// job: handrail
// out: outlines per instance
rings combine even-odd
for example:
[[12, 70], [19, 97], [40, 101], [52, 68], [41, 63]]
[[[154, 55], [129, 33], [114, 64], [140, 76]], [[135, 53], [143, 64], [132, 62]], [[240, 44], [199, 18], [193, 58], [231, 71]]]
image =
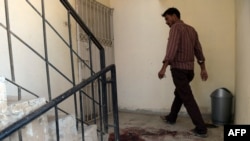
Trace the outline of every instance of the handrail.
[[103, 47], [97, 39], [92, 33], [90, 30], [82, 20], [75, 10], [74, 9], [70, 4], [68, 1], [69, 0], [60, 0], [61, 2], [64, 6], [77, 22], [89, 37], [94, 43], [100, 51], [101, 67], [102, 68], [106, 67], [105, 66], [105, 56], [104, 49]]
[[[101, 69], [105, 68], [106, 64], [105, 63], [105, 52], [103, 47], [97, 39], [93, 34], [82, 20], [80, 17], [68, 1], [69, 0], [60, 0], [61, 2], [71, 15], [77, 22], [80, 26], [85, 32], [89, 37], [90, 40], [93, 41], [93, 42], [99, 50], [100, 52], [100, 67]], [[103, 113], [104, 123], [108, 123], [108, 118], [107, 113], [108, 109], [107, 108], [107, 98], [106, 94], [102, 95], [103, 99], [103, 103], [104, 107]], [[102, 77], [102, 91], [103, 93], [106, 93], [106, 77], [104, 74]], [[108, 125], [106, 124], [104, 124], [106, 132], [108, 132]]]
[[[115, 65], [113, 64], [114, 65], [109, 65], [109, 66], [94, 74], [94, 75], [70, 89], [52, 100], [48, 102], [48, 103], [32, 112], [21, 119], [15, 122], [0, 132], [0, 140], [1, 140], [7, 137], [13, 133], [17, 131], [43, 114], [51, 109], [55, 107], [57, 107], [57, 105], [68, 98], [81, 89], [89, 84], [93, 81], [97, 79], [109, 71], [111, 71], [111, 73], [113, 84], [112, 88], [113, 100], [112, 99], [113, 103], [114, 113], [113, 113], [115, 125], [116, 130], [115, 128], [116, 135], [119, 135], [119, 130], [118, 111], [117, 95], [116, 84], [116, 78]], [[119, 140], [118, 138], [120, 137], [116, 136], [116, 139]]]

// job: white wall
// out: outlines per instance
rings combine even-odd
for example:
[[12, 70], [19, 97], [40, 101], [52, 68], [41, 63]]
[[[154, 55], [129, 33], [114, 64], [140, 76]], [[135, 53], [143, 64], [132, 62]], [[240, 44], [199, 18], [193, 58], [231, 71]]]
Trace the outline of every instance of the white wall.
[[162, 80], [158, 79], [157, 74], [162, 64], [161, 62], [165, 54], [165, 50], [167, 42], [168, 34], [169, 29], [161, 15], [167, 8], [173, 6], [178, 8], [182, 15], [182, 19], [187, 23], [195, 27], [198, 32], [200, 39], [207, 61], [206, 61], [209, 78], [207, 82], [201, 82], [199, 75], [199, 68], [197, 64], [195, 70], [196, 76], [192, 83], [193, 91], [202, 113], [210, 113], [211, 107], [210, 105], [211, 101], [210, 94], [216, 89], [222, 87], [226, 87], [234, 94], [235, 89], [234, 85], [235, 81], [235, 53], [235, 19], [234, 0], [211, 0], [207, 1], [193, 0], [192, 2], [180, 0], [110, 0], [111, 7], [114, 8], [114, 19], [115, 61], [117, 69], [118, 100], [120, 109], [149, 112], [168, 112], [172, 103], [174, 87], [169, 69], [167, 72], [167, 77]]
[[249, 75], [250, 69], [250, 64], [249, 62], [250, 58], [249, 54], [250, 50], [250, 39], [249, 41], [250, 33], [250, 19], [249, 15], [250, 11], [250, 1], [248, 0], [242, 0], [240, 1], [236, 0], [236, 31], [237, 38], [236, 39], [236, 106], [235, 123], [238, 124], [249, 124], [250, 120], [250, 111], [246, 108], [250, 106], [249, 100], [250, 102], [250, 92], [249, 81], [250, 73]]

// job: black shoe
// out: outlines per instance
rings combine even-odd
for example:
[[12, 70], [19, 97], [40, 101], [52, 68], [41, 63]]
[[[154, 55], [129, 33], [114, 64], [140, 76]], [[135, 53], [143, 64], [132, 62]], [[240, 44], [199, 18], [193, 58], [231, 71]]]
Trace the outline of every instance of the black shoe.
[[207, 137], [207, 133], [201, 133], [196, 131], [198, 130], [192, 129], [191, 132], [192, 132], [194, 136], [205, 138]]
[[172, 125], [176, 123], [175, 121], [170, 121], [168, 120], [168, 116], [160, 116], [161, 119], [167, 123]]
[[206, 127], [209, 128], [218, 128], [218, 126], [214, 124], [209, 123], [205, 123]]

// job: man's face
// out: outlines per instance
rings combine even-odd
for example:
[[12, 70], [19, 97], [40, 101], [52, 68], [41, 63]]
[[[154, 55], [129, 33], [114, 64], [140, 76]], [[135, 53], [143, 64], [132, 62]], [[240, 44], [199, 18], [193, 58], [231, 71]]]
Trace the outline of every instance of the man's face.
[[166, 23], [170, 28], [176, 21], [176, 16], [174, 15], [167, 15], [166, 13], [165, 18]]

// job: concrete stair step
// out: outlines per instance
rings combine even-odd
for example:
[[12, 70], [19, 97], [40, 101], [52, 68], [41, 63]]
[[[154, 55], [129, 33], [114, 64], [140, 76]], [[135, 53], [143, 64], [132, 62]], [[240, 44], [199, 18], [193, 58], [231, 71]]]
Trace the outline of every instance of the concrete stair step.
[[18, 120], [25, 116], [46, 103], [46, 100], [43, 98], [35, 98], [37, 99], [33, 99], [25, 101], [20, 101], [14, 102], [11, 104], [5, 105], [3, 106], [7, 109], [1, 112], [0, 113], [0, 130], [4, 129], [4, 128], [12, 123], [13, 123]]
[[[46, 104], [46, 98], [37, 98], [33, 99], [22, 97], [22, 101], [18, 101], [18, 96], [9, 96], [6, 92], [6, 88], [3, 77], [0, 77], [0, 130], [5, 128], [38, 108]], [[30, 123], [17, 132], [14, 133], [10, 136], [3, 140], [6, 141], [19, 141], [20, 136], [23, 141], [56, 141], [56, 128], [55, 119], [53, 115], [47, 114], [50, 112], [47, 112]], [[59, 127], [59, 133], [60, 141], [77, 141], [82, 140], [81, 132], [78, 132], [76, 128], [76, 118], [72, 115], [63, 115], [65, 116], [60, 115], [58, 119]], [[97, 129], [96, 125], [88, 125], [90, 126], [85, 125], [84, 136], [86, 141], [99, 141], [97, 135]]]
[[[82, 140], [82, 136], [81, 125], [79, 125], [79, 129], [77, 131], [76, 125], [76, 121], [75, 116], [71, 115], [61, 115], [58, 120], [59, 128], [59, 133], [60, 141], [80, 141]], [[100, 139], [98, 136], [97, 130], [97, 126], [96, 124], [88, 125], [84, 124], [84, 140], [87, 141], [99, 141]], [[56, 140], [56, 128], [55, 119], [54, 115], [48, 115], [49, 130], [50, 138], [51, 136], [50, 140]], [[107, 141], [106, 136], [105, 136], [103, 141]]]
[[[50, 114], [45, 114], [31, 122], [31, 123], [22, 128], [21, 132], [22, 140], [29, 141], [56, 141], [56, 128], [55, 119], [54, 115]], [[36, 98], [38, 99], [33, 99], [25, 101], [26, 100], [18, 101], [14, 101], [7, 105], [7, 111], [3, 114], [2, 112], [0, 115], [0, 130], [4, 129], [5, 128], [12, 123], [13, 123], [46, 103], [46, 102], [44, 98]], [[71, 115], [59, 115], [58, 119], [59, 129], [59, 133], [60, 141], [78, 141], [82, 140], [82, 136], [81, 134], [82, 132], [76, 129], [76, 121], [75, 116]], [[93, 125], [84, 125], [84, 131], [85, 141], [99, 141], [97, 133], [97, 127], [94, 123]], [[4, 140], [5, 141], [19, 141], [19, 137], [18, 132], [17, 132], [12, 135]]]

